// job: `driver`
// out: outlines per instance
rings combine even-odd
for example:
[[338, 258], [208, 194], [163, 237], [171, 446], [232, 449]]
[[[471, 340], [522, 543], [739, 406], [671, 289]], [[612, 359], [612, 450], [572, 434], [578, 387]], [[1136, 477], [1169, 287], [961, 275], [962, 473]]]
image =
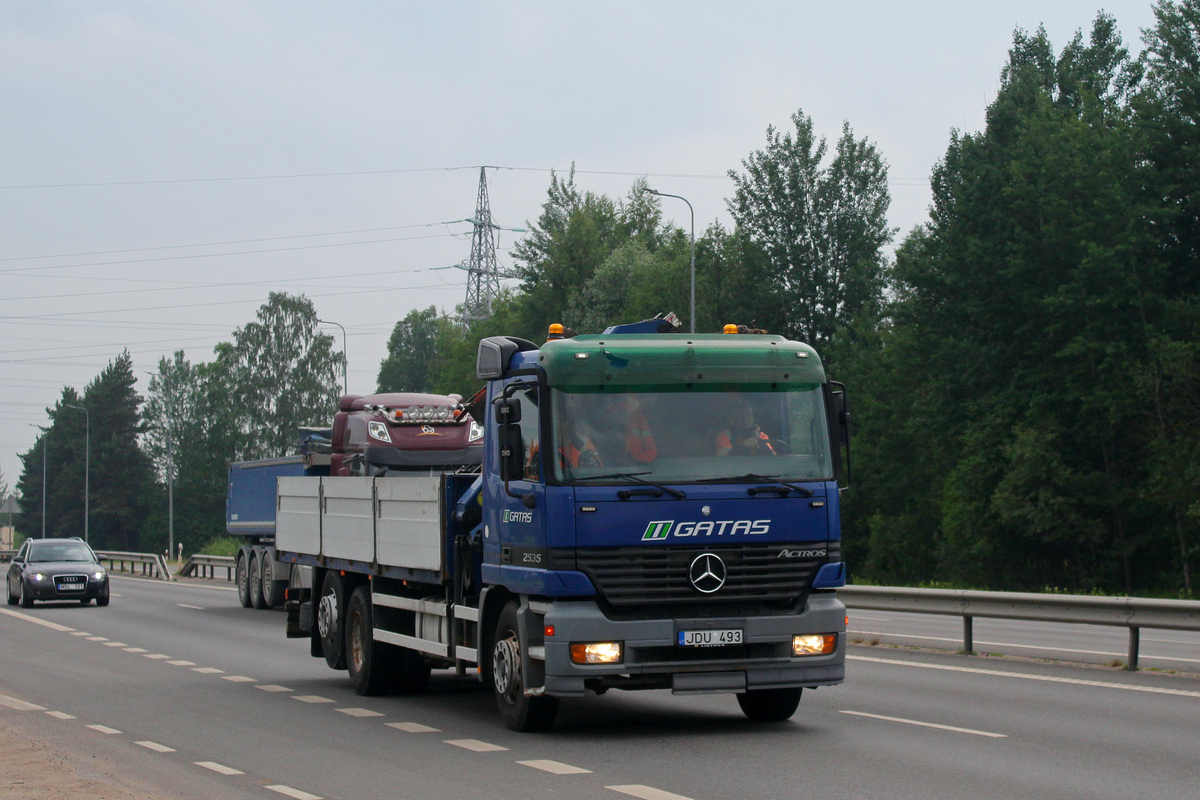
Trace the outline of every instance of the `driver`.
[[715, 439], [715, 452], [717, 456], [738, 455], [775, 455], [775, 451], [770, 442], [770, 437], [755, 424], [753, 410], [749, 403], [743, 400], [737, 400], [731, 405], [728, 416], [728, 425], [717, 433]]

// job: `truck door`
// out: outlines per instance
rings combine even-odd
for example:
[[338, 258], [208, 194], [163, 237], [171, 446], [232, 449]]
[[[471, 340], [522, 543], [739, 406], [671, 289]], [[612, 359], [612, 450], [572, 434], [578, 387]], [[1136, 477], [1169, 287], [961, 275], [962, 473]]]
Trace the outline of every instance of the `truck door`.
[[[540, 389], [532, 375], [505, 382], [492, 398], [506, 397], [517, 407], [511, 412], [517, 419], [505, 427], [496, 421], [496, 415], [490, 414], [493, 434], [488, 452], [488, 479], [485, 483], [485, 507], [484, 520], [487, 527], [484, 562], [505, 567], [546, 568], [546, 519]], [[506, 470], [507, 484], [501, 477], [501, 452], [506, 448], [513, 454]]]

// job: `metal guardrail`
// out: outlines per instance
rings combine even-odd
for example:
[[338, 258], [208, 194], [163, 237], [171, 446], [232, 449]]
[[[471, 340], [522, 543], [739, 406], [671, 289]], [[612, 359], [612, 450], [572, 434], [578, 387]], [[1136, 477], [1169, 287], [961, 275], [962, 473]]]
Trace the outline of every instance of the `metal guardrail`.
[[963, 653], [973, 654], [973, 618], [978, 617], [1127, 627], [1129, 634], [1128, 656], [1125, 670], [1138, 669], [1140, 628], [1149, 628], [1200, 631], [1200, 601], [1042, 594], [848, 585], [838, 590], [838, 595], [848, 608], [958, 616], [963, 618]]
[[108, 561], [111, 568], [124, 572], [127, 564], [130, 568], [128, 572], [135, 573], [135, 565], [141, 564], [141, 574], [166, 581], [172, 580], [171, 573], [164, 556], [157, 554], [114, 551], [95, 551], [101, 561]]
[[216, 578], [216, 569], [226, 569], [226, 580], [233, 581], [236, 558], [231, 556], [219, 556], [199, 554], [194, 554], [187, 559], [179, 569], [177, 574], [185, 577], [190, 576], [212, 578]]

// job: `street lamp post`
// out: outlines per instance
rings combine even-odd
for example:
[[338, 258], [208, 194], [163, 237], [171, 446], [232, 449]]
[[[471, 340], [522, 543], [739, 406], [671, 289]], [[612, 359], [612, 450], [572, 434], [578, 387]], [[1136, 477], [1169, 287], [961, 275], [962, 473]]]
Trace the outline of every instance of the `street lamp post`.
[[90, 414], [86, 408], [82, 406], [66, 405], [66, 407], [83, 411], [85, 415], [86, 428], [85, 445], [85, 532], [84, 541], [90, 543], [89, 532], [90, 500]]
[[323, 324], [334, 324], [342, 330], [343, 338], [343, 363], [344, 385], [344, 394], [348, 394], [348, 357], [346, 339], [346, 330], [340, 323], [317, 319], [318, 323]]
[[647, 187], [645, 191], [655, 196], [670, 197], [684, 201], [688, 206], [691, 219], [691, 247], [690, 270], [691, 277], [690, 286], [690, 332], [695, 334], [696, 328], [695, 283], [695, 247], [694, 224], [694, 210], [691, 203], [682, 196], [660, 192]]

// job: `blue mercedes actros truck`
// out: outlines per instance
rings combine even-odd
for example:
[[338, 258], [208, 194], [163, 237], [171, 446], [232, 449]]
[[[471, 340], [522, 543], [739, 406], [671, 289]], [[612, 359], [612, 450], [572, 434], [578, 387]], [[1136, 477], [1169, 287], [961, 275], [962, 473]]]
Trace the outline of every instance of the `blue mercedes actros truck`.
[[[540, 730], [552, 725], [559, 698], [602, 694], [611, 689], [667, 689], [678, 695], [731, 693], [751, 720], [783, 720], [795, 714], [803, 689], [839, 684], [844, 679], [845, 609], [834, 591], [846, 581], [840, 541], [839, 493], [848, 473], [848, 416], [843, 385], [828, 380], [817, 353], [807, 345], [770, 334], [680, 334], [673, 316], [609, 328], [603, 334], [564, 337], [556, 325], [543, 345], [512, 337], [489, 337], [478, 344], [477, 375], [487, 386], [453, 418], [483, 428], [482, 464], [438, 471], [377, 467], [365, 475], [281, 477], [277, 483], [275, 544], [280, 561], [309, 569], [306, 585], [288, 589], [288, 635], [310, 638], [312, 654], [348, 671], [359, 694], [423, 690], [432, 667], [454, 669], [491, 685], [503, 720], [513, 730]], [[417, 409], [376, 407], [379, 434], [407, 425], [416, 444], [441, 434]]]

